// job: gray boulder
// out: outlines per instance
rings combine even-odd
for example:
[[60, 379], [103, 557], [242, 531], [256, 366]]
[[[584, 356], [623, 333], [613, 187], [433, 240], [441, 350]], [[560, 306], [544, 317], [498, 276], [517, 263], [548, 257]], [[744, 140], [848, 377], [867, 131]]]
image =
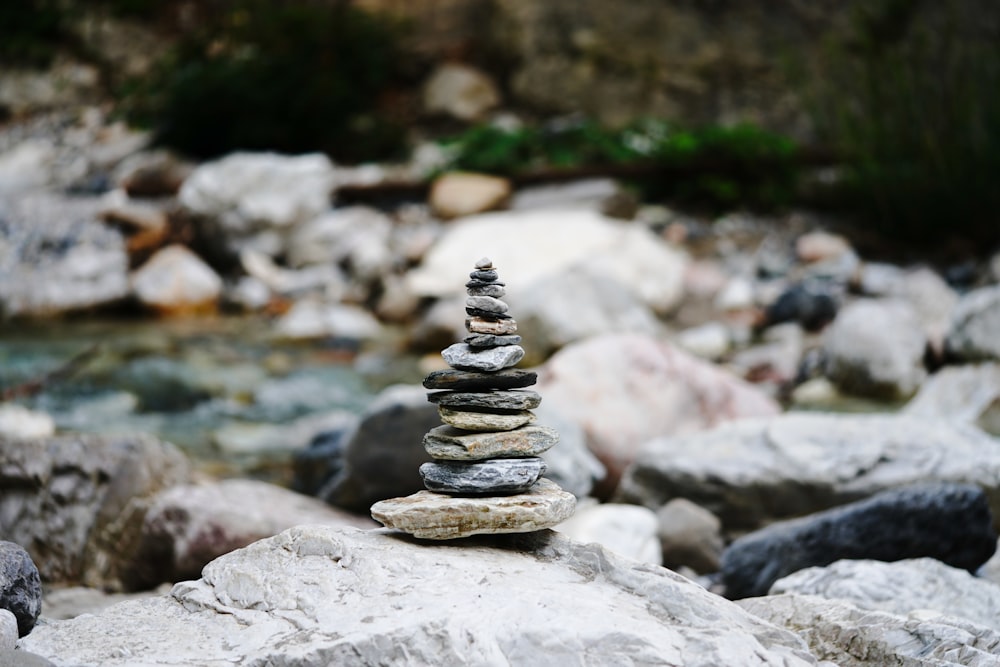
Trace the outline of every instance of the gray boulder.
[[[176, 584], [169, 596], [119, 604], [100, 613], [39, 627], [19, 645], [64, 665], [132, 665], [138, 656], [147, 663], [217, 667], [234, 664], [284, 666], [311, 664], [566, 665], [586, 657], [589, 665], [621, 665], [624, 657], [636, 664], [683, 664], [688, 667], [743, 664], [752, 655], [756, 664], [788, 667], [817, 664], [798, 638], [765, 622], [666, 570], [617, 557], [598, 546], [577, 544], [547, 530], [527, 535], [499, 535], [470, 538], [461, 545], [420, 543], [385, 530], [362, 531], [316, 526], [300, 526], [217, 559], [206, 567], [200, 580]], [[128, 628], [127, 632], [109, 633], [108, 628]]]
[[657, 510], [658, 533], [664, 566], [675, 570], [685, 566], [701, 574], [713, 573], [718, 571], [724, 544], [721, 533], [721, 523], [717, 517], [703, 508], [683, 498], [675, 498]]
[[963, 296], [954, 310], [950, 328], [945, 341], [946, 350], [948, 354], [962, 361], [1000, 360], [1000, 284], [975, 290]]
[[903, 413], [929, 418], [948, 419], [974, 424], [991, 435], [1000, 436], [1000, 363], [983, 363], [946, 367], [931, 376], [904, 408]]
[[810, 595], [846, 601], [862, 609], [882, 611], [905, 616], [917, 611], [932, 611], [947, 616], [960, 617], [1000, 633], [1000, 585], [975, 577], [967, 571], [949, 566], [933, 558], [919, 558], [889, 563], [876, 560], [841, 560], [824, 567], [807, 568], [780, 579], [771, 587], [770, 594], [787, 594]]
[[977, 484], [986, 494], [994, 516], [1000, 516], [1000, 442], [972, 426], [905, 415], [853, 415], [810, 413], [788, 413], [772, 419], [753, 419], [720, 426], [711, 431], [649, 440], [640, 448], [634, 464], [625, 474], [619, 489], [619, 499], [656, 508], [676, 497], [685, 497], [717, 515], [728, 530], [752, 530], [774, 520], [800, 516], [864, 498], [881, 491], [915, 483], [938, 481]]
[[29, 633], [35, 625], [41, 610], [42, 594], [41, 582], [38, 570], [27, 551], [16, 543], [0, 540], [0, 610], [6, 610], [13, 614], [16, 620], [17, 636], [23, 636]]
[[188, 460], [175, 446], [147, 436], [66, 435], [46, 439], [22, 440], [0, 439], [0, 477], [5, 481], [0, 501], [0, 534], [26, 547], [45, 582], [83, 582], [91, 586], [115, 590], [129, 587], [127, 571], [137, 552], [144, 516], [160, 490], [191, 481], [191, 469]]
[[860, 300], [842, 309], [825, 333], [823, 347], [826, 358], [825, 374], [845, 393], [892, 400], [909, 397], [918, 389], [926, 374], [923, 363], [927, 340], [913, 307], [898, 301]]
[[982, 491], [971, 485], [940, 484], [915, 486], [883, 492], [865, 500], [794, 520], [776, 523], [733, 541], [721, 556], [721, 573], [727, 596], [734, 599], [767, 594], [775, 580], [805, 568], [826, 565], [841, 559], [868, 559], [891, 561], [923, 557], [936, 558], [950, 565], [973, 571], [987, 561], [997, 548], [997, 538], [988, 504]]

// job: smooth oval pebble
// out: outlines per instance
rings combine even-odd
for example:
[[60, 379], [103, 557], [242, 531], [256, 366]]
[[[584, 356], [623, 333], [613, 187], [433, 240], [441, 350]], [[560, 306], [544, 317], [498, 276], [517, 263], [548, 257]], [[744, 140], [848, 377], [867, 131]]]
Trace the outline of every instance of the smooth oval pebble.
[[485, 282], [493, 282], [499, 279], [499, 275], [497, 271], [492, 269], [487, 270], [477, 270], [470, 273], [469, 276], [471, 279], [478, 280]]
[[476, 270], [485, 270], [492, 269], [493, 267], [492, 261], [487, 257], [483, 257], [476, 262], [474, 266]]
[[488, 296], [467, 296], [466, 303], [467, 307], [491, 313], [500, 314], [506, 313], [509, 308], [507, 303], [499, 299]]
[[440, 405], [438, 409], [441, 420], [446, 424], [464, 430], [480, 432], [487, 432], [510, 431], [536, 421], [536, 416], [530, 410], [524, 410], [501, 413], [484, 412], [457, 410]]
[[473, 462], [436, 461], [423, 463], [419, 470], [425, 486], [428, 490], [440, 493], [478, 495], [507, 495], [527, 491], [544, 474], [546, 467], [544, 460], [538, 457], [498, 459]]

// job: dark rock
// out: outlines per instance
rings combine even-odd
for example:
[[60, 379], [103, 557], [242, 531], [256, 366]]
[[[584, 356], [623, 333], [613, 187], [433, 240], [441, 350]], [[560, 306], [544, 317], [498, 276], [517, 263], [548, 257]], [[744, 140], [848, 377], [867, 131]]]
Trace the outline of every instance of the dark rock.
[[466, 301], [466, 306], [473, 309], [492, 313], [499, 315], [506, 313], [509, 308], [508, 304], [500, 299], [489, 296], [474, 296], [470, 295]]
[[502, 297], [506, 294], [503, 283], [480, 283], [477, 281], [467, 282], [467, 294], [470, 296], [486, 296], [498, 298]]
[[482, 392], [497, 389], [508, 389], [528, 387], [534, 385], [537, 380], [537, 373], [518, 369], [506, 369], [491, 373], [447, 369], [431, 372], [423, 381], [423, 386], [428, 389], [448, 389], [458, 391]]
[[721, 571], [727, 597], [733, 599], [766, 595], [775, 580], [807, 567], [824, 566], [842, 559], [866, 559], [890, 561], [930, 556], [954, 567], [974, 571], [990, 558], [998, 545], [992, 517], [984, 492], [976, 486], [942, 483], [907, 487], [883, 492], [865, 500], [797, 519], [776, 523], [734, 541], [722, 555]]
[[511, 319], [511, 315], [504, 313], [494, 312], [481, 309], [480, 308], [466, 307], [465, 310], [468, 315], [472, 317], [477, 317], [488, 320], [494, 320], [492, 321]]
[[344, 449], [347, 435], [352, 431], [351, 427], [346, 427], [323, 431], [314, 436], [307, 449], [296, 452], [293, 461], [294, 476], [292, 486], [295, 491], [309, 495], [316, 495], [321, 488], [338, 474], [343, 469]]
[[784, 291], [766, 310], [765, 316], [767, 326], [788, 322], [798, 322], [806, 329], [810, 331], [817, 331], [833, 320], [837, 313], [838, 304], [832, 295], [817, 288], [812, 288], [801, 284], [796, 284]]
[[474, 316], [475, 317], [466, 318], [465, 323], [466, 330], [473, 334], [480, 334], [501, 335], [514, 334], [517, 330], [517, 322], [513, 318], [499, 319], [490, 319]]
[[543, 459], [536, 457], [526, 458], [496, 459], [475, 462], [439, 461], [425, 463], [420, 466], [420, 472], [427, 490], [455, 495], [504, 495], [520, 493], [528, 490], [547, 469]]
[[503, 335], [481, 334], [474, 334], [465, 338], [463, 341], [471, 347], [496, 347], [508, 345], [517, 345], [521, 343], [522, 339], [521, 335]]
[[26, 550], [14, 542], [0, 541], [0, 607], [13, 613], [17, 620], [19, 636], [23, 637], [32, 630], [40, 614], [42, 602], [42, 591], [39, 571]]
[[465, 285], [468, 290], [476, 289], [497, 287], [501, 288], [505, 287], [506, 283], [501, 281], [487, 281], [474, 279], [467, 282]]
[[521, 410], [537, 408], [542, 399], [538, 393], [528, 390], [520, 391], [503, 391], [467, 393], [461, 392], [439, 392], [429, 393], [427, 397], [430, 402], [443, 406], [455, 408], [480, 408], [506, 410]]
[[470, 273], [469, 277], [473, 280], [484, 282], [494, 282], [499, 279], [499, 275], [498, 271], [494, 269], [488, 270], [477, 270]]

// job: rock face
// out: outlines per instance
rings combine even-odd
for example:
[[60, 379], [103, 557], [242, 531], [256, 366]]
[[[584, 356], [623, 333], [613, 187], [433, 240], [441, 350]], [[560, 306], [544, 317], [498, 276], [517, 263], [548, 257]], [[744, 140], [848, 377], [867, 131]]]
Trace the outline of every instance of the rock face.
[[904, 488], [883, 492], [868, 499], [795, 520], [777, 523], [733, 541], [722, 555], [721, 572], [727, 597], [736, 598], [765, 595], [776, 580], [804, 568], [825, 565], [841, 559], [871, 559], [889, 561], [923, 557], [936, 558], [952, 566], [974, 571], [989, 559], [996, 549], [997, 538], [987, 500], [980, 489], [971, 485], [940, 484]]
[[994, 516], [1000, 516], [1000, 443], [972, 426], [902, 415], [841, 415], [814, 413], [790, 413], [768, 420], [755, 419], [724, 425], [705, 433], [653, 439], [642, 445], [635, 463], [624, 476], [618, 493], [622, 500], [655, 508], [676, 497], [687, 498], [717, 515], [729, 530], [752, 530], [768, 522], [823, 510], [907, 484], [937, 481], [976, 484], [985, 491]]
[[139, 300], [145, 305], [163, 314], [171, 315], [214, 311], [222, 289], [222, 279], [196, 255], [184, 246], [172, 245], [160, 250], [132, 275], [132, 286]]
[[927, 339], [913, 309], [902, 302], [891, 301], [861, 300], [843, 309], [825, 333], [823, 350], [826, 356], [825, 374], [845, 393], [891, 399], [907, 398], [916, 391], [926, 375], [923, 360]]
[[113, 667], [134, 664], [138, 655], [144, 662], [213, 667], [235, 664], [285, 666], [309, 664], [449, 664], [454, 665], [571, 664], [585, 654], [590, 665], [620, 665], [623, 656], [644, 664], [683, 664], [687, 667], [745, 664], [748, 655], [759, 665], [817, 665], [798, 639], [663, 569], [624, 560], [595, 545], [580, 545], [547, 531], [531, 535], [478, 537], [459, 547], [414, 542], [385, 531], [359, 531], [302, 525], [222, 557], [206, 567], [201, 580], [177, 584], [169, 596], [120, 604], [102, 612], [40, 627], [21, 641], [20, 647], [67, 665]]
[[161, 582], [197, 578], [204, 566], [217, 557], [258, 540], [272, 536], [292, 526], [305, 523], [368, 528], [377, 525], [369, 519], [349, 514], [331, 507], [314, 498], [303, 496], [274, 485], [252, 480], [231, 479], [211, 484], [176, 486], [159, 494], [145, 515], [138, 558], [135, 563], [134, 580], [144, 588], [150, 588]]
[[1000, 642], [1000, 633], [959, 618], [920, 613], [905, 617], [882, 612], [864, 610], [846, 602], [792, 594], [743, 599], [738, 604], [748, 611], [778, 626], [793, 631], [805, 640], [816, 657], [842, 667], [867, 667], [871, 665], [899, 665], [909, 667], [941, 667], [945, 665], [961, 665], [983, 667], [996, 665]]
[[666, 342], [640, 335], [612, 334], [583, 341], [564, 348], [538, 369], [539, 391], [551, 403], [583, 427], [591, 450], [607, 469], [606, 491], [612, 489], [643, 443], [657, 436], [701, 430], [729, 420], [745, 417], [778, 414], [781, 410], [776, 403], [754, 387]]
[[963, 361], [1000, 360], [1000, 285], [976, 289], [961, 298], [954, 311], [950, 329], [945, 342], [947, 353]]
[[41, 582], [38, 570], [27, 551], [17, 544], [6, 541], [0, 541], [0, 610], [10, 611], [16, 620], [17, 637], [27, 635], [34, 627], [41, 610], [42, 596]]
[[962, 618], [1000, 633], [1000, 585], [975, 577], [964, 570], [951, 567], [933, 558], [920, 558], [889, 563], [875, 560], [841, 560], [824, 567], [808, 568], [778, 580], [770, 589], [770, 594], [785, 594], [810, 595], [846, 601], [862, 609], [882, 611], [903, 616], [922, 610], [934, 611], [944, 615]]
[[113, 589], [128, 588], [127, 568], [136, 556], [144, 517], [156, 494], [165, 488], [190, 481], [191, 470], [188, 461], [176, 447], [149, 437], [117, 437], [74, 435], [35, 440], [0, 440], [0, 475], [5, 480], [0, 521], [0, 535], [25, 546], [46, 582], [84, 582], [92, 586]]

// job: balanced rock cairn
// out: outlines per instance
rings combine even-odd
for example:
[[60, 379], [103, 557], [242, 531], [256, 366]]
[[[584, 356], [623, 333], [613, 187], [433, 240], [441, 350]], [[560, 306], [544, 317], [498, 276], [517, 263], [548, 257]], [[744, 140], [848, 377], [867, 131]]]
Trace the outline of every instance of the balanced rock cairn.
[[515, 320], [507, 313], [504, 285], [488, 257], [478, 260], [467, 284], [466, 327], [470, 336], [442, 351], [442, 356], [453, 369], [431, 372], [422, 383], [431, 391], [427, 399], [437, 404], [443, 424], [424, 435], [424, 447], [434, 460], [419, 467], [426, 489], [410, 496], [380, 501], [371, 507], [372, 516], [386, 526], [402, 530], [420, 538], [449, 539], [478, 534], [531, 532], [552, 526], [572, 516], [576, 498], [542, 476], [547, 467], [539, 455], [558, 442], [559, 433], [549, 427], [535, 425], [536, 417], [532, 411], [542, 400], [536, 392], [523, 389], [536, 383], [536, 373], [512, 368], [525, 356]]

